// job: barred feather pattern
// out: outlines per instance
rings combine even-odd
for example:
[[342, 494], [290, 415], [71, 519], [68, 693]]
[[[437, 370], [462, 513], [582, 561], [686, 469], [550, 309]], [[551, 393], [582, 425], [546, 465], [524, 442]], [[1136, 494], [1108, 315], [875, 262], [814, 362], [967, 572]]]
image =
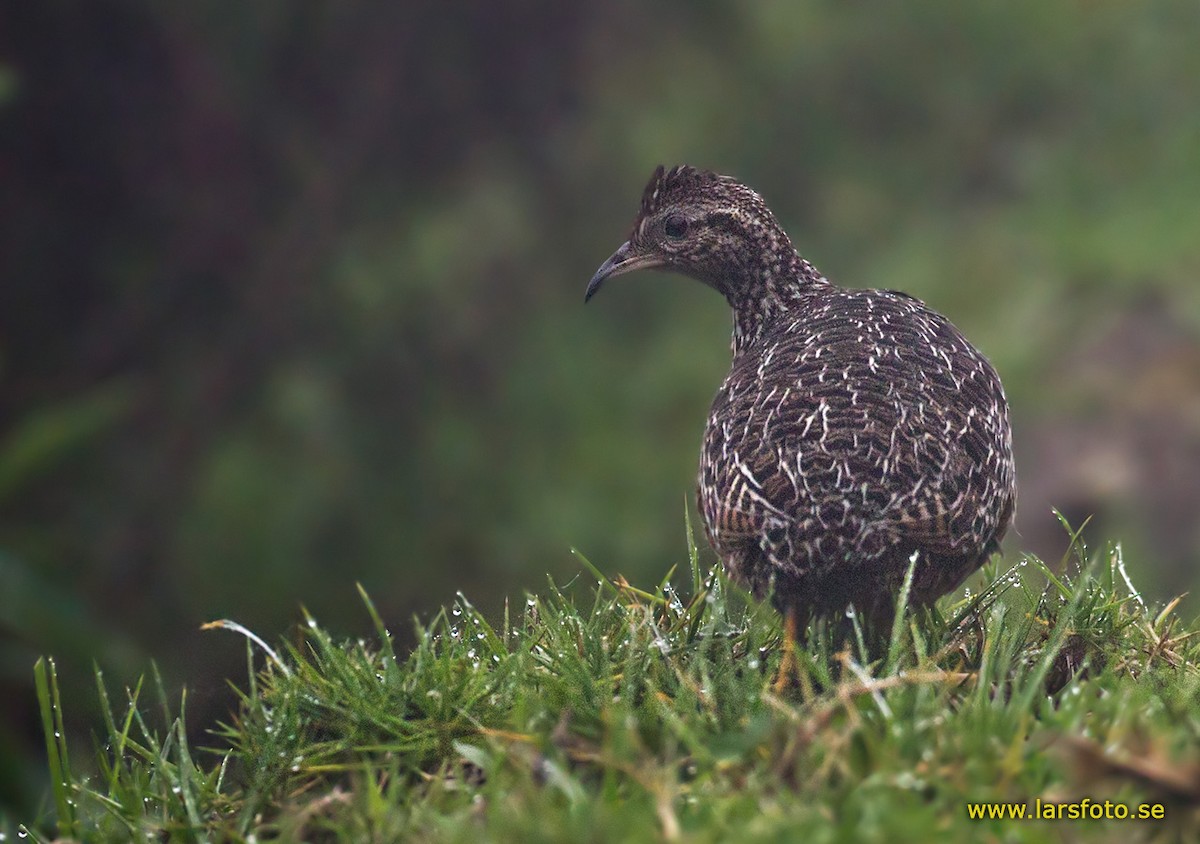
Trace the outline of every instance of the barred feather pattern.
[[756, 339], [737, 351], [730, 371], [713, 403], [703, 440], [698, 497], [708, 537], [732, 575], [761, 597], [773, 590], [777, 603], [823, 614], [854, 604], [864, 612], [885, 612], [915, 552], [919, 554], [912, 595], [915, 603], [928, 603], [956, 587], [995, 551], [1010, 521], [1015, 503], [1015, 480], [1007, 405], [999, 378], [988, 362], [946, 319], [905, 294], [818, 286], [792, 298]]
[[894, 291], [845, 289], [834, 285], [800, 256], [758, 193], [730, 177], [683, 166], [655, 170], [628, 239], [589, 284], [589, 297], [606, 277], [643, 267], [680, 271], [723, 293], [734, 312], [731, 369], [715, 397], [704, 434], [697, 496], [708, 539], [732, 576], [761, 598], [771, 594], [779, 609], [805, 616], [838, 612], [849, 604], [871, 615], [885, 615], [916, 553], [912, 602], [926, 605], [956, 587], [997, 549], [1012, 519], [1017, 494], [1008, 409], [1000, 379], [988, 361], [948, 320], [913, 297]]

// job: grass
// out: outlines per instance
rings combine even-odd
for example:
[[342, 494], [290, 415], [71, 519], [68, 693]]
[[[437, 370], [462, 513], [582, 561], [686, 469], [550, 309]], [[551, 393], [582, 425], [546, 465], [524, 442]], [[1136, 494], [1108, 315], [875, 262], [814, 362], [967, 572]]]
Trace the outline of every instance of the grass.
[[[96, 680], [106, 714], [92, 771], [79, 774], [61, 737], [61, 705], [53, 661], [39, 662], [36, 675], [54, 789], [47, 818], [3, 835], [94, 841], [693, 841], [1183, 841], [1200, 825], [1200, 637], [1182, 629], [1173, 607], [1147, 608], [1125, 574], [1119, 546], [1108, 546], [1057, 575], [1035, 558], [985, 569], [972, 592], [945, 599], [936, 611], [898, 614], [890, 639], [869, 653], [854, 619], [815, 628], [800, 649], [796, 683], [783, 695], [771, 691], [781, 643], [779, 617], [700, 565], [695, 547], [680, 590], [668, 578], [647, 591], [606, 577], [581, 557], [598, 587], [582, 601], [554, 585], [510, 608], [493, 625], [463, 597], [420, 630], [415, 650], [402, 656], [365, 593], [361, 597], [377, 628], [377, 640], [340, 641], [307, 616], [301, 637], [277, 650], [232, 621], [215, 624], [247, 635], [249, 673], [237, 715], [211, 732], [211, 747], [188, 746], [185, 697], [173, 707], [155, 674], [113, 706], [102, 677]], [[1098, 806], [1161, 807], [1162, 820], [972, 820], [969, 802], [1069, 803], [1086, 799]]]

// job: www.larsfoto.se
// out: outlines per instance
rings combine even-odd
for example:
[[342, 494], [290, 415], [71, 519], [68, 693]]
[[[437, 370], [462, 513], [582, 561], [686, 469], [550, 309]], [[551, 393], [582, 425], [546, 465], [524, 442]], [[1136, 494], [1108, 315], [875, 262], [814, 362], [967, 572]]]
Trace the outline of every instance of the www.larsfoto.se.
[[1161, 820], [1165, 818], [1165, 806], [1161, 803], [1145, 803], [1133, 806], [1108, 800], [1096, 801], [1086, 798], [1072, 802], [1047, 802], [1038, 798], [1032, 803], [1015, 803], [993, 802], [967, 803], [967, 811], [969, 819], [1016, 820]]

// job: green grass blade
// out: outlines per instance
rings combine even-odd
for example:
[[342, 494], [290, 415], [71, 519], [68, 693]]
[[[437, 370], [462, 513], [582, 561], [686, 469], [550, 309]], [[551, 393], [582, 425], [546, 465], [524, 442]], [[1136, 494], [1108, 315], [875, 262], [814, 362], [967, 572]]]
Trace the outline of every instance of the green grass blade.
[[79, 838], [79, 830], [71, 796], [72, 785], [69, 781], [69, 758], [55, 663], [53, 659], [39, 658], [34, 667], [36, 695], [38, 700], [51, 777], [51, 788], [58, 817], [57, 821], [60, 837], [69, 838]]
[[890, 634], [887, 656], [885, 663], [884, 676], [889, 676], [895, 673], [898, 667], [903, 649], [903, 635], [906, 624], [906, 617], [911, 589], [915, 571], [919, 558], [919, 552], [914, 552], [911, 556], [896, 604]]

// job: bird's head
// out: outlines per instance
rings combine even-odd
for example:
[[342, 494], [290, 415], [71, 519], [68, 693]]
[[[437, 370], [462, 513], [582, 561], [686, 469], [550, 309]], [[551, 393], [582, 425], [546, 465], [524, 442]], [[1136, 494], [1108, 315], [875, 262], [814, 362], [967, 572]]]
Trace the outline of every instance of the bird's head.
[[762, 295], [773, 276], [787, 275], [799, 259], [790, 241], [759, 194], [733, 178], [683, 165], [666, 170], [659, 165], [646, 187], [630, 236], [598, 269], [588, 285], [585, 299], [590, 299], [607, 279], [638, 269], [657, 269], [681, 273], [703, 282], [723, 293], [736, 308], [741, 299]]

